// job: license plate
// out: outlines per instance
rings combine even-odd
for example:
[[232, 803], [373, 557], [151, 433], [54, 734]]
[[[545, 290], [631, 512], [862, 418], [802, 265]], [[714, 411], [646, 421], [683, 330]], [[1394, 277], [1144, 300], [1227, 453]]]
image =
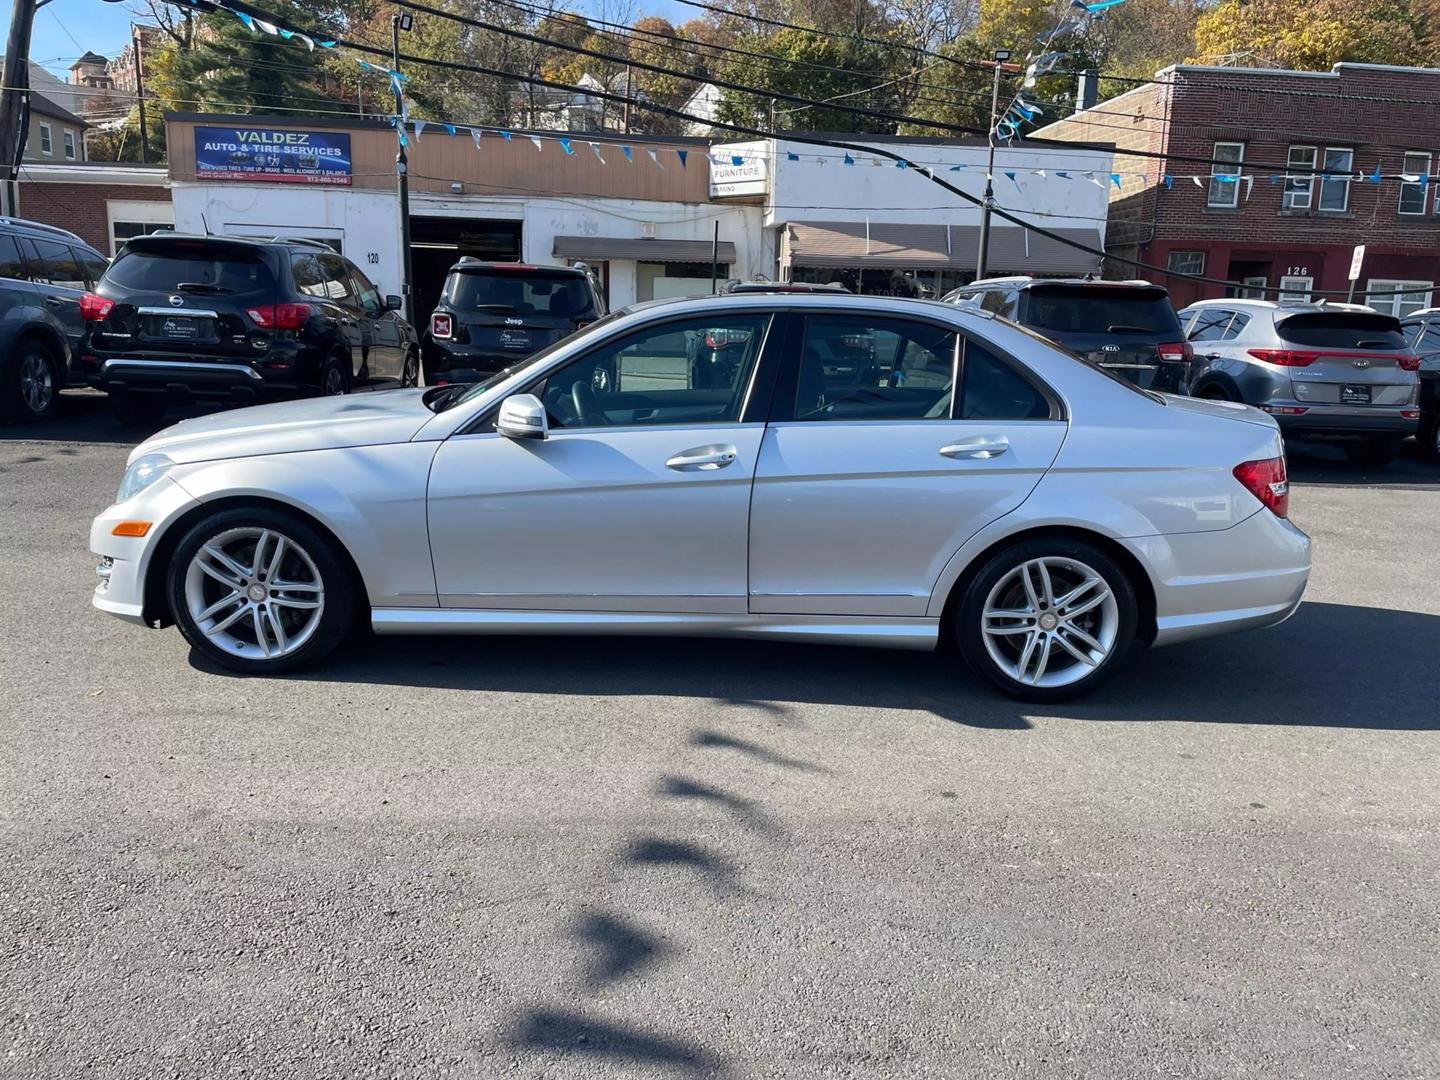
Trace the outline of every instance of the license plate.
[[499, 341], [501, 348], [517, 350], [529, 350], [531, 346], [531, 337], [529, 331], [519, 330], [503, 330], [499, 331]]
[[156, 320], [159, 335], [168, 340], [183, 341], [191, 341], [198, 340], [202, 335], [202, 321], [198, 319], [179, 316], [169, 316]]
[[1371, 400], [1371, 387], [1363, 384], [1347, 384], [1342, 386], [1340, 397], [1341, 403], [1369, 404]]

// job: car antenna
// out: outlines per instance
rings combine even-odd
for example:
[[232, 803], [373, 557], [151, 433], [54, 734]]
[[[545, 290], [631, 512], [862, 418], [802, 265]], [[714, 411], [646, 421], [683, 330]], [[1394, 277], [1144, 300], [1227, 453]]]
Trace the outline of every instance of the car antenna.
[[202, 211], [200, 215], [202, 222], [202, 226], [204, 230], [204, 233], [208, 238], [211, 234], [204, 212]]

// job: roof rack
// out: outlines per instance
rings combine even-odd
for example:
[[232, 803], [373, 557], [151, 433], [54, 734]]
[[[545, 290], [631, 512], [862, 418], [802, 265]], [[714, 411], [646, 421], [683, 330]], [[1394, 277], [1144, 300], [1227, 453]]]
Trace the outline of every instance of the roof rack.
[[57, 234], [81, 243], [86, 243], [83, 239], [73, 232], [59, 227], [28, 219], [6, 216], [0, 216], [0, 224], [23, 227]]
[[294, 244], [319, 248], [333, 253], [334, 249], [328, 244], [323, 241], [311, 238], [278, 235], [270, 238], [270, 242]]

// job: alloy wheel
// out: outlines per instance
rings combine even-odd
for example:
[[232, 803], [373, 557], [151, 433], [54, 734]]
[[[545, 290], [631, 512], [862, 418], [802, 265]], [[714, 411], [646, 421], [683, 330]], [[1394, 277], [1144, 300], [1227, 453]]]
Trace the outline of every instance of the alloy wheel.
[[200, 546], [189, 563], [184, 586], [186, 604], [191, 619], [204, 636], [227, 653], [257, 660], [275, 660], [297, 652], [314, 635], [325, 610], [324, 583], [313, 559], [296, 541], [271, 528], [241, 527], [224, 530]]
[[983, 643], [991, 659], [1008, 677], [1025, 686], [1053, 688], [1074, 684], [1096, 670], [1113, 652], [1120, 624], [1119, 608], [1111, 587], [1096, 570], [1075, 558], [1041, 557], [1027, 560], [1003, 575], [987, 595], [982, 614]]
[[332, 365], [326, 368], [322, 390], [326, 396], [345, 394], [344, 375], [338, 367]]
[[54, 375], [48, 359], [43, 353], [33, 349], [24, 354], [21, 360], [19, 374], [19, 387], [21, 396], [28, 410], [36, 416], [42, 415], [50, 408], [55, 394]]

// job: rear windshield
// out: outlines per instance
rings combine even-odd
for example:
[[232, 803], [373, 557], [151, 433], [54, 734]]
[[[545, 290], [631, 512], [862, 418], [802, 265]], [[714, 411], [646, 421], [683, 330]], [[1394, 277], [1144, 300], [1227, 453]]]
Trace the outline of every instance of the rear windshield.
[[247, 248], [198, 243], [194, 247], [170, 245], [163, 249], [126, 247], [104, 275], [107, 283], [138, 292], [174, 291], [188, 285], [197, 292], [246, 294], [274, 290], [274, 278], [259, 251]]
[[1140, 334], [1181, 340], [1178, 318], [1164, 289], [1119, 289], [1106, 286], [1049, 288], [1041, 286], [1030, 290], [1026, 324], [1046, 331], [1092, 334]]
[[551, 274], [533, 271], [488, 270], [481, 272], [457, 272], [450, 275], [444, 294], [445, 301], [456, 311], [481, 311], [562, 318], [594, 316], [592, 296], [586, 279], [573, 274]]
[[1293, 315], [1280, 321], [1277, 327], [1278, 336], [1286, 342], [1297, 345], [1350, 349], [1405, 350], [1409, 349], [1397, 319], [1379, 314], [1334, 312], [1336, 313], [1302, 313]]

